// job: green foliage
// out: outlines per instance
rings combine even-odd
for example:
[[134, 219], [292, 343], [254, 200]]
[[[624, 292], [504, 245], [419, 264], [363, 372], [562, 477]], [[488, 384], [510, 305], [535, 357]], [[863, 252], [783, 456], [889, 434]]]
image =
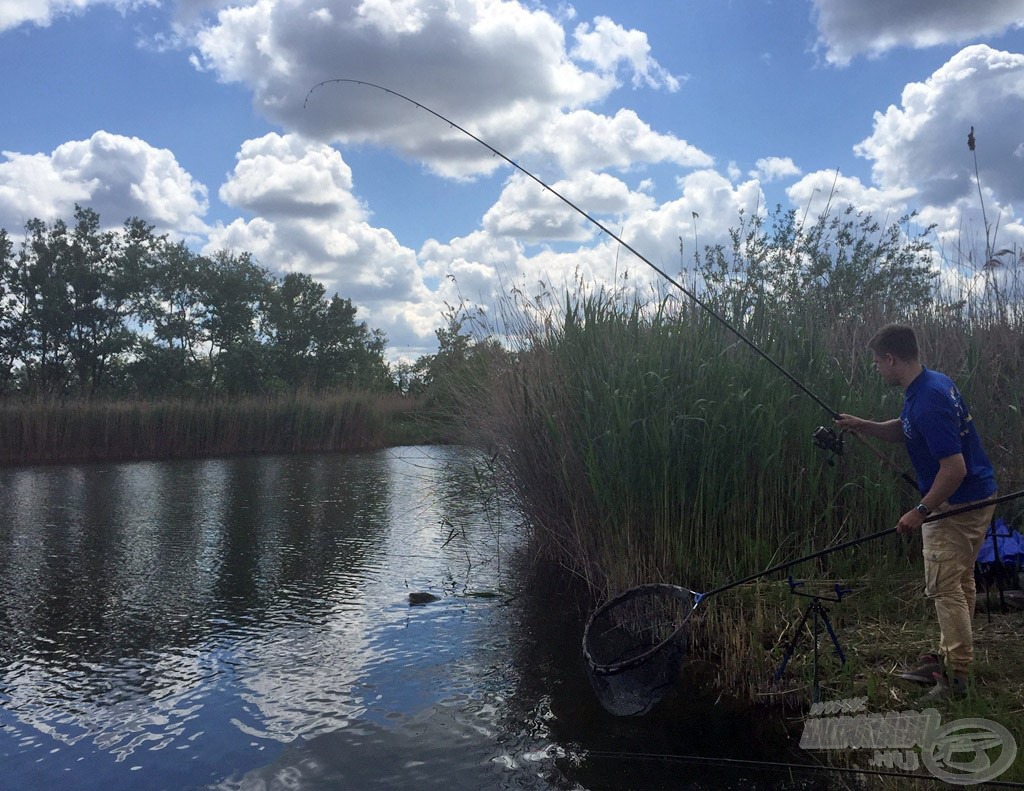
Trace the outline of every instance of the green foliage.
[[16, 270], [13, 254], [13, 244], [5, 229], [0, 229], [0, 393], [7, 392], [11, 385], [15, 361], [23, 344], [23, 326], [17, 316], [18, 302], [15, 279]]
[[3, 304], [4, 352], [0, 382], [8, 390], [17, 379], [24, 390], [47, 393], [74, 391], [90, 395], [103, 387], [110, 365], [133, 345], [133, 337], [127, 326], [134, 299], [141, 285], [130, 268], [120, 265], [127, 253], [123, 237], [101, 231], [96, 213], [80, 207], [75, 212], [75, 225], [70, 228], [61, 220], [48, 227], [37, 219], [26, 224], [26, 236], [16, 257], [8, 249], [0, 275]]
[[795, 211], [778, 208], [768, 215], [740, 216], [740, 226], [730, 231], [731, 245], [728, 250], [722, 246], [707, 247], [696, 263], [706, 288], [720, 311], [733, 320], [751, 323], [757, 317], [787, 311], [829, 320], [849, 320], [867, 311], [880, 315], [899, 316], [929, 308], [933, 303], [933, 285], [938, 272], [932, 267], [931, 249], [927, 239], [933, 228], [927, 228], [910, 236], [911, 214], [884, 228], [869, 214], [858, 213], [851, 207], [838, 214], [822, 214], [810, 228], [797, 221]]
[[208, 257], [194, 252], [183, 243], [173, 243], [138, 218], [129, 219], [119, 232], [103, 231], [95, 211], [76, 206], [74, 226], [31, 219], [17, 254], [6, 231], [0, 231], [0, 394], [142, 396], [281, 393], [301, 388], [318, 389], [344, 387], [387, 391], [394, 388], [384, 356], [386, 337], [358, 321], [351, 301], [335, 295], [328, 299], [324, 287], [305, 275], [288, 275], [279, 280], [245, 253], [218, 252]]
[[472, 321], [463, 310], [449, 309], [445, 326], [437, 329], [435, 333], [438, 343], [438, 352], [420, 357], [414, 365], [401, 369], [403, 392], [423, 397], [425, 407], [437, 417], [450, 418], [479, 402], [480, 393], [490, 387], [490, 377], [495, 369], [508, 362], [508, 353], [498, 342], [492, 339], [478, 340], [466, 328]]
[[[705, 588], [828, 545], [888, 527], [915, 495], [891, 470], [851, 440], [834, 468], [810, 439], [816, 426], [831, 424], [830, 415], [685, 296], [670, 294], [651, 304], [626, 294], [573, 294], [538, 317], [533, 304], [510, 306], [505, 325], [520, 325], [522, 344], [512, 362], [492, 377], [494, 397], [477, 406], [474, 434], [496, 452], [543, 549], [585, 577], [598, 592], [619, 590], [641, 582], [664, 580]], [[701, 297], [834, 410], [885, 419], [900, 413], [901, 394], [875, 376], [864, 344], [885, 321], [912, 320], [921, 328], [927, 363], [955, 377], [971, 402], [1005, 488], [1023, 481], [1016, 458], [1021, 448], [1020, 398], [1010, 381], [996, 378], [1000, 368], [1021, 375], [1020, 326], [1003, 326], [998, 331], [965, 325], [962, 312], [952, 318], [935, 301], [934, 278], [922, 238], [905, 238], [895, 226], [882, 231], [871, 218], [847, 213], [802, 231], [790, 213], [775, 216], [770, 228], [757, 219], [734, 233], [731, 258], [718, 248], [705, 251]], [[889, 540], [830, 557], [809, 571], [822, 575], [906, 566], [906, 556]], [[901, 468], [907, 466], [900, 447], [880, 448]]]

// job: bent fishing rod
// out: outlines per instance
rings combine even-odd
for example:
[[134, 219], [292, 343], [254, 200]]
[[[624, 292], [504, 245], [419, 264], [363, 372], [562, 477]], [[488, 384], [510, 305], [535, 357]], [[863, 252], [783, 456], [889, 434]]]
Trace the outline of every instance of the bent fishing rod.
[[[472, 139], [546, 190], [583, 217], [637, 258], [716, 320], [828, 413], [833, 420], [840, 418], [840, 413], [827, 403], [743, 333], [696, 294], [655, 264], [597, 219], [537, 176], [483, 139], [435, 110], [399, 92], [371, 82], [348, 78], [333, 78], [316, 83], [308, 92], [303, 103], [305, 110], [313, 93], [322, 87], [334, 84], [349, 84], [373, 88], [400, 99], [426, 112]], [[916, 491], [918, 483], [857, 433], [853, 433], [854, 437], [869, 449]], [[842, 445], [841, 435], [834, 435], [831, 441], [833, 452], [840, 453]], [[819, 432], [831, 432], [822, 426], [815, 434], [817, 440]]]

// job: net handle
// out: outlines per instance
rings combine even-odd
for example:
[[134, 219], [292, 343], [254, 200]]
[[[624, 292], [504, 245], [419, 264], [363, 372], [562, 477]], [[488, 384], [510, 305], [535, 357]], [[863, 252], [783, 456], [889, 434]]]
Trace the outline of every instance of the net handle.
[[[664, 583], [648, 583], [631, 588], [612, 598], [592, 613], [586, 624], [583, 637], [583, 653], [588, 666], [596, 675], [614, 675], [641, 665], [679, 638], [684, 630], [691, 615], [705, 595], [680, 586]], [[646, 651], [627, 660], [608, 664], [598, 663], [588, 649], [591, 627], [599, 615], [632, 599], [660, 593], [682, 601], [693, 599], [693, 606], [682, 622], [669, 636]]]
[[[693, 612], [705, 598], [805, 562], [897, 532], [897, 528], [889, 528], [868, 535], [853, 539], [793, 560], [784, 562], [743, 578], [725, 584], [705, 593], [699, 593], [683, 587], [666, 583], [648, 583], [633, 587], [614, 597], [593, 612], [587, 622], [583, 637], [583, 650], [585, 661], [596, 675], [613, 675], [631, 669], [645, 662], [677, 639], [685, 628]], [[680, 625], [672, 634], [645, 652], [622, 662], [607, 664], [598, 663], [591, 654], [588, 648], [591, 627], [596, 617], [613, 607], [635, 598], [656, 593], [665, 593], [680, 600], [692, 598], [693, 606]], [[964, 513], [1016, 499], [1024, 495], [1024, 489], [1012, 493], [965, 506], [933, 514], [925, 519], [925, 523]]]
[[[704, 597], [742, 585], [760, 578], [805, 562], [888, 535], [897, 533], [897, 527], [882, 530], [829, 547], [799, 558], [781, 563], [759, 572], [723, 585], [708, 592]], [[934, 513], [924, 519], [924, 523], [942, 520], [949, 517], [981, 509], [1019, 498], [1024, 496], [1024, 489], [1012, 493], [992, 498], [968, 505]]]

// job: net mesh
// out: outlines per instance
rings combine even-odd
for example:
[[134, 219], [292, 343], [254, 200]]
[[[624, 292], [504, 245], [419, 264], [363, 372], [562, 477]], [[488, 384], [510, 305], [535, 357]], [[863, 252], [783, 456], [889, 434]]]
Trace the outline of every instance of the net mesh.
[[661, 700], [678, 677], [686, 649], [686, 622], [698, 601], [693, 591], [669, 584], [649, 584], [633, 588], [607, 602], [592, 614], [585, 629], [583, 646], [589, 680], [602, 706], [615, 716], [637, 716], [647, 713]]

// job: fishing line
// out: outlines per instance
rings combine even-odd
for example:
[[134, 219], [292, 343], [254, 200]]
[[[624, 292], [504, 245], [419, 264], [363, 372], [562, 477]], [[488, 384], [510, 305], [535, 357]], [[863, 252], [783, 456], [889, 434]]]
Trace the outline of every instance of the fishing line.
[[758, 346], [736, 327], [664, 270], [652, 262], [597, 219], [521, 165], [481, 138], [433, 109], [401, 93], [377, 84], [360, 80], [344, 78], [336, 78], [319, 82], [310, 89], [303, 103], [304, 110], [312, 94], [318, 89], [329, 84], [346, 83], [374, 88], [403, 100], [427, 112], [475, 141], [531, 179], [575, 211], [640, 260], [718, 321], [821, 407], [835, 420], [840, 414]]
[[[475, 141], [549, 192], [635, 256], [651, 269], [680, 291], [732, 333], [800, 390], [826, 411], [833, 420], [840, 418], [840, 413], [832, 407], [731, 323], [689, 289], [651, 261], [601, 222], [537, 176], [483, 139], [435, 110], [401, 93], [372, 82], [347, 78], [336, 78], [318, 82], [307, 92], [302, 109], [306, 108], [313, 93], [323, 86], [338, 83], [345, 83], [373, 88], [405, 101], [437, 118]], [[912, 489], [917, 490], [917, 483], [911, 476], [901, 470], [863, 437], [854, 433], [854, 438], [874, 453], [883, 463], [889, 465]]]
[[[828, 772], [875, 776], [896, 777], [912, 780], [949, 784], [937, 777], [896, 771], [865, 768], [832, 766], [817, 764], [806, 764], [748, 759], [738, 759], [671, 754], [600, 750], [584, 750], [584, 757], [624, 760], [659, 761], [700, 764], [728, 768], [755, 768], [778, 771], [813, 772]], [[986, 786], [1013, 788], [1024, 788], [1024, 783], [1009, 781], [992, 781], [985, 781]]]

